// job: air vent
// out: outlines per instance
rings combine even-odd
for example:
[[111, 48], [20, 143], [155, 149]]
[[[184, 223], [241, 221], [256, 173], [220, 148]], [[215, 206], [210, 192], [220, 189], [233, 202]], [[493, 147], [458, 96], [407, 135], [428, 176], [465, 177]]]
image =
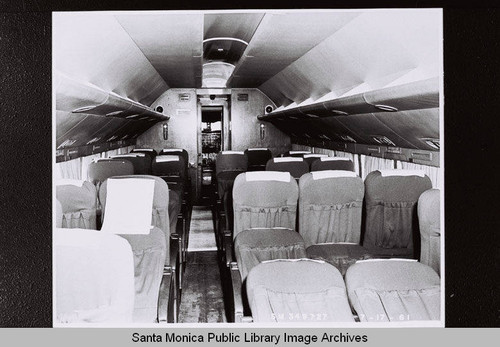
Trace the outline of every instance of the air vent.
[[237, 100], [239, 101], [243, 101], [247, 102], [249, 99], [249, 95], [245, 93], [238, 93], [237, 96]]
[[71, 112], [75, 113], [83, 113], [90, 110], [94, 109], [97, 106], [83, 106], [85, 107], [81, 107], [76, 109]]
[[113, 112], [107, 113], [106, 115], [107, 117], [116, 116], [122, 113], [124, 111], [115, 111]]
[[128, 138], [129, 137], [128, 133], [126, 136], [125, 134], [122, 138], [121, 136], [121, 140], [124, 140]]
[[178, 94], [179, 100], [180, 101], [189, 101], [190, 99], [190, 94], [186, 93], [180, 93], [182, 94]]
[[337, 110], [331, 110], [331, 112], [338, 115], [347, 116], [348, 114], [348, 113], [343, 111]]
[[396, 108], [391, 106], [379, 104], [377, 105], [373, 105], [377, 108], [383, 111], [392, 112], [396, 112], [399, 110]]
[[66, 140], [57, 147], [57, 149], [62, 149], [60, 148], [68, 147], [75, 143], [76, 141], [77, 140], [68, 139]]
[[304, 133], [304, 136], [308, 138], [312, 138], [311, 137], [308, 133]]
[[423, 138], [422, 141], [423, 141], [429, 146], [437, 150], [440, 150], [440, 143], [439, 139], [429, 138]]
[[140, 114], [135, 114], [127, 116], [124, 118], [131, 119], [129, 118], [134, 118], [140, 116]]
[[109, 142], [110, 142], [118, 138], [115, 134], [114, 136], [113, 136], [106, 141]]
[[344, 141], [349, 142], [356, 143], [356, 140], [351, 137], [348, 135], [337, 135]]
[[322, 133], [319, 137], [323, 139], [331, 141], [331, 138], [323, 134]]
[[100, 140], [102, 138], [100, 137], [96, 137], [86, 143], [88, 145], [92, 144]]
[[394, 142], [393, 142], [388, 138], [385, 136], [381, 136], [375, 135], [370, 137], [376, 142], [382, 145], [395, 146], [396, 146]]
[[307, 117], [312, 118], [319, 118], [319, 116], [318, 115], [310, 114], [306, 114]]
[[298, 118], [299, 117], [291, 116], [288, 118], [292, 119], [297, 120]]

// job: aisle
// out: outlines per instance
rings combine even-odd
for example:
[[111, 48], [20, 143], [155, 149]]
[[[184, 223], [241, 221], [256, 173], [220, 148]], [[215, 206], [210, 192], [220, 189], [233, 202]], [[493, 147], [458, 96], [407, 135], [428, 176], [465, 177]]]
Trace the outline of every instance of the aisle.
[[179, 323], [215, 323], [226, 322], [224, 307], [223, 295], [219, 270], [217, 262], [217, 255], [211, 210], [207, 207], [194, 206], [192, 215], [186, 268], [184, 276], [181, 302], [179, 310]]

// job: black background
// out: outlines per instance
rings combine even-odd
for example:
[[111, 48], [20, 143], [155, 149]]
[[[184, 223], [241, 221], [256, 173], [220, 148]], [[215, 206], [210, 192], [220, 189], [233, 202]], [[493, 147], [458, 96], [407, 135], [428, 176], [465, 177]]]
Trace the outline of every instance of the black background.
[[380, 1], [376, 2], [350, 1], [293, 3], [243, 2], [225, 4], [213, 2], [201, 4], [143, 1], [136, 3], [132, 1], [29, 1], [7, 3], [0, 0], [0, 277], [0, 327], [52, 327], [52, 240], [51, 205], [52, 193], [51, 38], [51, 11], [72, 10], [85, 10], [249, 8], [324, 8], [330, 6], [342, 8], [401, 7], [444, 7], [445, 119], [445, 175], [446, 323], [446, 327], [498, 327], [500, 314], [498, 295], [499, 260], [500, 254], [497, 235], [500, 231], [498, 220], [497, 177], [499, 156], [497, 151], [499, 90], [498, 73], [500, 66], [499, 10], [490, 8], [450, 7], [445, 1]]

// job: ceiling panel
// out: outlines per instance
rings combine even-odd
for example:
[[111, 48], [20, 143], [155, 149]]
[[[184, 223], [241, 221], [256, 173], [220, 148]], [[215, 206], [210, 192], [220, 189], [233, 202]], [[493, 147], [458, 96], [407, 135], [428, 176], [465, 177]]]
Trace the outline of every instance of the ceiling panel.
[[203, 13], [162, 13], [152, 14], [116, 15], [117, 20], [162, 77], [171, 88], [201, 88], [201, 77], [203, 37]]
[[257, 27], [261, 21], [265, 13], [211, 13], [204, 15], [204, 39], [208, 39], [218, 37], [230, 37], [242, 40], [248, 43], [251, 39]]
[[112, 15], [104, 13], [56, 13], [53, 17], [53, 55], [55, 70], [60, 72], [82, 83], [90, 83], [108, 92], [114, 92], [123, 97], [131, 99], [145, 105], [149, 105], [169, 87]]
[[282, 70], [349, 22], [359, 14], [355, 12], [308, 12], [300, 13], [296, 12], [286, 13], [267, 13], [256, 30], [241, 60], [237, 65], [229, 84], [232, 88], [257, 87]]
[[[441, 61], [439, 48], [442, 40], [441, 29], [441, 12], [434, 10], [395, 10], [391, 11], [372, 11], [364, 13], [350, 21], [323, 41], [263, 83], [259, 88], [279, 106], [288, 104], [288, 98], [299, 104], [309, 98], [316, 99], [326, 94], [332, 99], [340, 97], [430, 78], [439, 75]], [[287, 37], [286, 41], [292, 44], [293, 38]]]

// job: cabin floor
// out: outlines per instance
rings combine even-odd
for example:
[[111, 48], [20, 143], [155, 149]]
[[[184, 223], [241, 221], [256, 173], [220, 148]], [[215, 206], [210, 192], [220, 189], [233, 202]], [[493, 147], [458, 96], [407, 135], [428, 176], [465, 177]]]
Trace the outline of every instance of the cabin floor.
[[211, 209], [208, 207], [194, 206], [191, 219], [189, 243], [187, 261], [184, 276], [178, 323], [215, 323], [226, 322], [223, 293], [221, 283], [221, 279], [217, 257], [217, 251]]

